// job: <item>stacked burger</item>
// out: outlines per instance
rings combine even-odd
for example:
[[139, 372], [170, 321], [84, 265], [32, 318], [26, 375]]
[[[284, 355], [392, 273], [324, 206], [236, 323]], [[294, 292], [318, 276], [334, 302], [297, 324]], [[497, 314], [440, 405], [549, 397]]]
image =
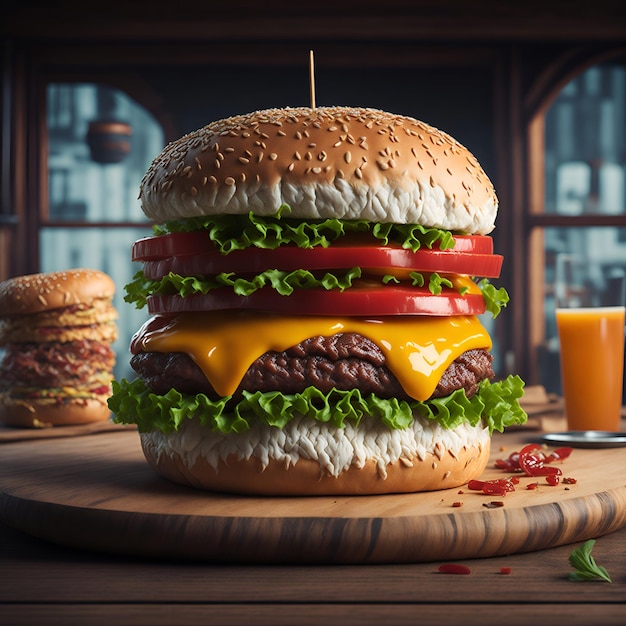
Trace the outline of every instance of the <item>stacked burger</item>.
[[170, 480], [210, 490], [262, 494], [365, 494], [420, 491], [456, 487], [481, 474], [488, 460], [491, 433], [527, 419], [518, 402], [524, 385], [517, 375], [494, 381], [490, 338], [478, 315], [497, 315], [509, 296], [488, 281], [500, 275], [502, 257], [493, 253], [492, 231], [498, 207], [493, 186], [475, 158], [450, 136], [412, 118], [364, 108], [322, 107], [263, 110], [214, 122], [169, 145], [145, 173], [140, 192], [144, 213], [155, 223], [155, 234], [134, 243], [131, 258], [144, 264], [125, 296], [151, 315], [130, 343], [136, 380], [116, 382], [109, 404], [119, 422], [137, 424], [145, 456], [158, 473]]
[[66, 271], [19, 276], [0, 283], [0, 348], [4, 355], [0, 363], [0, 422], [11, 426], [40, 427], [81, 424], [109, 420], [111, 415], [107, 403], [111, 390], [115, 360], [112, 344], [117, 337], [117, 312], [112, 303], [115, 287], [113, 280], [101, 271], [86, 269], [73, 269]]

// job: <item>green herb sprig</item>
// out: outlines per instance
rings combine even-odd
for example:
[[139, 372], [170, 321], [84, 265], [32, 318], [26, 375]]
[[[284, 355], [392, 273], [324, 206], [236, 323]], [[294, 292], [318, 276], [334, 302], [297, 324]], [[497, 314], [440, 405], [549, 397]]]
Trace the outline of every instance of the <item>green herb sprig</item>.
[[572, 552], [569, 556], [569, 563], [577, 570], [574, 572], [570, 572], [568, 578], [573, 581], [597, 581], [612, 582], [607, 570], [603, 567], [596, 564], [591, 552], [596, 540], [588, 540]]

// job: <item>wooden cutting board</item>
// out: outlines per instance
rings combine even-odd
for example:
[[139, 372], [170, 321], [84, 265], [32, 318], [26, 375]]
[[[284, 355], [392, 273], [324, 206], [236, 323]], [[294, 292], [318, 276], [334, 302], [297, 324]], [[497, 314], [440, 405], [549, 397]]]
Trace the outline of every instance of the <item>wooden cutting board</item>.
[[[626, 525], [626, 448], [576, 449], [562, 465], [564, 476], [576, 479], [576, 483], [550, 487], [540, 479], [539, 489], [527, 490], [526, 485], [537, 480], [523, 477], [516, 490], [503, 497], [486, 496], [465, 488], [419, 494], [354, 497], [268, 498], [215, 494], [171, 484], [155, 475], [144, 459], [136, 432], [113, 432], [81, 437], [9, 443], [0, 447], [0, 520], [24, 532], [64, 545], [128, 555], [236, 562], [350, 563], [417, 562], [493, 556], [538, 550], [600, 536]], [[528, 432], [494, 436], [491, 461], [505, 457], [528, 441]], [[490, 463], [482, 479], [507, 477]], [[485, 506], [497, 500], [505, 505], [493, 508]]]

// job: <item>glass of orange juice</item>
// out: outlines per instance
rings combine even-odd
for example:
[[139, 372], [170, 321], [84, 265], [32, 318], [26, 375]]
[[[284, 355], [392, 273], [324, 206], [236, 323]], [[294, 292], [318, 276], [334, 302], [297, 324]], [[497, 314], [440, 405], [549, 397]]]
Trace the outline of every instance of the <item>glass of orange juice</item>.
[[579, 431], [602, 430], [614, 432], [620, 430], [620, 416], [623, 388], [624, 350], [624, 305], [626, 301], [626, 274], [623, 267], [623, 261], [617, 264], [604, 255], [592, 254], [593, 249], [557, 255], [555, 270], [556, 319], [560, 345], [561, 377], [569, 430]]
[[608, 306], [604, 307], [589, 307], [557, 308], [556, 317], [560, 346], [561, 375], [568, 429], [574, 431], [585, 431], [594, 430], [615, 432], [620, 430], [620, 417], [622, 400], [625, 326], [625, 306]]

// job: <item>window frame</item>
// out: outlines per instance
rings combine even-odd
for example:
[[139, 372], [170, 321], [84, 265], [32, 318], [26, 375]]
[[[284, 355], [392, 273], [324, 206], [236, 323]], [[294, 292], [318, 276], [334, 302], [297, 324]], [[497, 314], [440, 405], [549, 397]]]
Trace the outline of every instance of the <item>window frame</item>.
[[546, 286], [544, 229], [551, 227], [585, 228], [594, 226], [626, 228], [626, 214], [596, 215], [592, 214], [566, 215], [545, 212], [545, 121], [548, 110], [566, 85], [592, 67], [611, 61], [618, 60], [626, 65], [626, 48], [620, 47], [594, 55], [561, 57], [551, 64], [536, 80], [526, 100], [526, 172], [527, 206], [524, 223], [524, 245], [527, 276], [527, 296], [524, 303], [525, 317], [523, 344], [517, 343], [518, 349], [524, 353], [526, 380], [527, 384], [539, 384], [541, 353], [546, 339], [545, 316], [545, 290]]

